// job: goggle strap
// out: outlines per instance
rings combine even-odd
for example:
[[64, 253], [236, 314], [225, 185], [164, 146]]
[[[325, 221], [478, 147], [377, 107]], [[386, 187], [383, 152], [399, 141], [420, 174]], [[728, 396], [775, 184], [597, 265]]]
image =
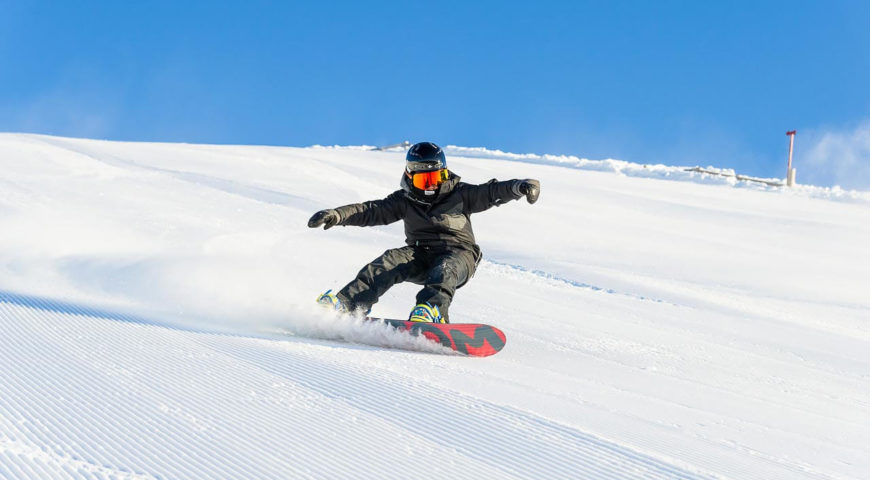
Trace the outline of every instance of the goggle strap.
[[412, 173], [418, 171], [432, 171], [442, 169], [446, 167], [441, 160], [436, 160], [434, 161], [418, 162], [412, 161], [406, 163], [406, 171]]

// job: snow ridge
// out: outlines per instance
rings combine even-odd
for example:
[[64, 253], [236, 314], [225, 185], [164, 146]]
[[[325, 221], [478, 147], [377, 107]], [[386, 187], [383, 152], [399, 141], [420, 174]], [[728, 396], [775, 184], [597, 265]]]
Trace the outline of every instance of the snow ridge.
[[839, 187], [824, 187], [798, 184], [791, 188], [770, 186], [764, 183], [775, 183], [784, 184], [786, 180], [769, 178], [757, 179], [763, 182], [742, 180], [733, 169], [726, 169], [709, 166], [702, 169], [712, 173], [698, 171], [698, 166], [669, 166], [661, 164], [641, 164], [615, 159], [591, 160], [570, 155], [534, 154], [517, 154], [477, 147], [463, 147], [450, 145], [444, 149], [448, 154], [462, 157], [498, 159], [545, 165], [552, 165], [584, 170], [611, 172], [631, 177], [663, 179], [717, 185], [727, 185], [765, 191], [786, 191], [816, 198], [821, 198], [834, 200], [870, 202], [870, 192], [843, 189]]
[[[568, 155], [541, 154], [527, 153], [520, 154], [482, 147], [466, 147], [449, 145], [443, 148], [451, 158], [484, 159], [500, 160], [540, 165], [548, 165], [582, 170], [614, 173], [629, 177], [646, 178], [714, 185], [724, 185], [753, 190], [779, 192], [784, 194], [847, 202], [870, 202], [870, 192], [866, 191], [844, 189], [840, 186], [824, 187], [797, 183], [792, 187], [785, 187], [785, 178], [759, 178], [742, 176], [732, 169], [712, 166], [676, 166], [661, 164], [643, 164], [610, 158], [597, 160]], [[315, 145], [309, 148], [316, 149], [352, 152], [379, 150], [372, 146], [329, 146]], [[397, 153], [405, 151], [401, 147], [383, 150]]]

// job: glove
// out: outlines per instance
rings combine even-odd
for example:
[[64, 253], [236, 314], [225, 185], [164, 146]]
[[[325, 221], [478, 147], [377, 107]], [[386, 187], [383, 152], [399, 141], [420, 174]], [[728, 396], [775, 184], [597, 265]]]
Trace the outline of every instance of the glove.
[[316, 228], [324, 224], [324, 231], [338, 224], [340, 220], [340, 216], [336, 210], [332, 209], [320, 210], [312, 216], [308, 222], [308, 227], [312, 228]]
[[517, 189], [519, 193], [525, 196], [529, 204], [534, 204], [538, 199], [540, 192], [540, 181], [533, 179], [528, 179], [524, 180], [521, 180], [519, 184]]

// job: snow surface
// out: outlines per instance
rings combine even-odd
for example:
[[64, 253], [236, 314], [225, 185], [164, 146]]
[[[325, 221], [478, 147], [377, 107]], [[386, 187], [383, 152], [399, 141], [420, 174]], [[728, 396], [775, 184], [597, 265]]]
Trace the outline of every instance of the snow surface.
[[[535, 206], [519, 201], [474, 216], [475, 230], [485, 258], [472, 282], [458, 292], [451, 310], [454, 321], [491, 323], [504, 330], [509, 341], [501, 354], [483, 359], [383, 348], [361, 343], [423, 348], [428, 344], [385, 329], [325, 316], [312, 303], [319, 292], [347, 283], [364, 263], [404, 241], [401, 224], [372, 228], [307, 229], [305, 222], [318, 209], [386, 196], [397, 188], [404, 153], [341, 147], [290, 148], [110, 142], [0, 133], [0, 478], [585, 478], [870, 479], [870, 198], [867, 193], [814, 187], [778, 188], [685, 172], [684, 168], [556, 158], [450, 147], [448, 164], [468, 182], [531, 177], [542, 180], [542, 197]], [[375, 305], [374, 314], [402, 318], [410, 309], [417, 286], [400, 284]]]

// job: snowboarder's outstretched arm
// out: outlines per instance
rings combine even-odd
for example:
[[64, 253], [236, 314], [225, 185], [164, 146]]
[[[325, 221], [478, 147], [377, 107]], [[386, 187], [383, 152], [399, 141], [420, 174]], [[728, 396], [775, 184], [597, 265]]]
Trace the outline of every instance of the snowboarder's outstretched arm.
[[525, 196], [528, 202], [532, 204], [536, 202], [540, 193], [540, 181], [532, 179], [500, 181], [494, 179], [482, 185], [467, 185], [462, 192], [469, 213], [477, 213], [505, 203], [511, 200], [517, 200]]
[[385, 225], [398, 221], [404, 217], [406, 205], [402, 191], [397, 191], [383, 199], [342, 206], [335, 209], [322, 210], [314, 214], [308, 222], [308, 227], [315, 228], [323, 225], [325, 230], [335, 225], [352, 226], [364, 226]]

